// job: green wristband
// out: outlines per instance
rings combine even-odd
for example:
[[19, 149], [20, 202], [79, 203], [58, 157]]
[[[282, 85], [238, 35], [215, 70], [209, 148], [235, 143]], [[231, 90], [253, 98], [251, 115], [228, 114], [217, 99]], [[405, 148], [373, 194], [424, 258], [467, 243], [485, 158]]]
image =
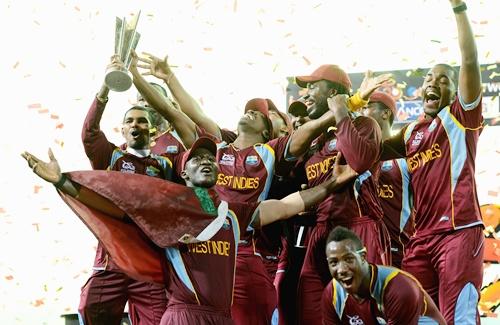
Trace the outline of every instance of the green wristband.
[[457, 14], [467, 10], [467, 7], [465, 2], [464, 2], [459, 5], [455, 7], [453, 7], [453, 10], [455, 14]]
[[66, 182], [67, 178], [65, 174], [62, 174], [61, 178], [55, 183], [54, 184], [55, 187], [59, 189], [60, 189], [65, 182]]

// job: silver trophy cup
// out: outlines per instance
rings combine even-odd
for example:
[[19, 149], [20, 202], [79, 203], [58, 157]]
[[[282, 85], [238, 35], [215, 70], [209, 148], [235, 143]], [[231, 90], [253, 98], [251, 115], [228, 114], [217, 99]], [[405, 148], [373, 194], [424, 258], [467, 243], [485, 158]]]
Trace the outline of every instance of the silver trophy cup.
[[105, 83], [112, 91], [121, 92], [128, 90], [132, 84], [132, 78], [130, 72], [128, 71], [131, 61], [131, 51], [136, 48], [140, 38], [140, 34], [136, 30], [137, 25], [140, 14], [140, 10], [139, 13], [133, 17], [131, 21], [127, 22], [125, 18], [121, 19], [116, 16], [115, 35], [115, 44], [114, 53], [119, 56], [120, 60], [123, 64], [122, 68], [115, 66], [107, 69], [105, 77]]

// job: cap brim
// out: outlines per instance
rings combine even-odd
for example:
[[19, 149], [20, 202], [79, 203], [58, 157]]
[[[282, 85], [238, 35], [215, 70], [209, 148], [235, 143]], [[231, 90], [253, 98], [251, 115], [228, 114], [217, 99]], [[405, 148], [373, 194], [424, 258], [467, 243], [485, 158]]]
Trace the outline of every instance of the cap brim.
[[297, 117], [298, 116], [304, 116], [304, 117], [308, 115], [307, 112], [307, 107], [304, 102], [299, 101], [295, 101], [290, 104], [288, 108], [288, 112], [292, 115]]
[[183, 157], [182, 162], [183, 168], [184, 168], [186, 164], [192, 157], [194, 152], [199, 148], [205, 148], [215, 156], [216, 156], [217, 150], [217, 146], [215, 142], [211, 139], [207, 137], [200, 137], [195, 141], [190, 149], [184, 153], [185, 156]]
[[321, 80], [316, 77], [312, 76], [297, 76], [296, 78], [295, 76], [295, 81], [298, 86], [302, 88], [307, 88], [307, 84], [310, 83], [315, 82]]

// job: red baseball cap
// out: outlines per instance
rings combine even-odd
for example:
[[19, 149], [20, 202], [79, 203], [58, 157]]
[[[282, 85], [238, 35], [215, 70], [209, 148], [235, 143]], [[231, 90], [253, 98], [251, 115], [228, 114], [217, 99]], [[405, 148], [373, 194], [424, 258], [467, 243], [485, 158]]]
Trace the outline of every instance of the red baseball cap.
[[184, 169], [187, 162], [191, 159], [192, 155], [196, 149], [200, 148], [204, 148], [208, 150], [215, 156], [216, 156], [217, 150], [217, 146], [215, 142], [211, 139], [209, 137], [203, 136], [199, 138], [193, 143], [193, 144], [191, 148], [183, 153], [182, 162], [181, 160], [182, 168]]
[[268, 123], [270, 128], [269, 131], [270, 135], [270, 139], [274, 138], [274, 134], [272, 126], [272, 122], [269, 117], [270, 103], [275, 108], [276, 108], [274, 104], [271, 100], [262, 98], [254, 98], [252, 99], [251, 99], [246, 103], [244, 112], [247, 112], [249, 110], [258, 111], [265, 115], [269, 123]]
[[345, 86], [350, 92], [352, 85], [350, 79], [347, 73], [338, 66], [329, 64], [331, 65], [322, 65], [318, 68], [309, 76], [296, 76], [295, 79], [297, 85], [302, 88], [306, 88], [308, 83], [317, 82], [315, 81], [325, 80], [339, 84]]
[[395, 117], [397, 112], [396, 107], [396, 102], [392, 96], [384, 92], [380, 91], [376, 91], [369, 97], [369, 102], [379, 102], [383, 104], [392, 111], [394, 117]]
[[[293, 129], [291, 121], [287, 114], [278, 110], [278, 109], [272, 101], [271, 99], [266, 99], [267, 103], [268, 103], [268, 107], [270, 111], [274, 111], [275, 112], [282, 118], [286, 125], [289, 134], [290, 133], [291, 133]], [[275, 134], [274, 137], [275, 139], [277, 136], [277, 134]], [[279, 132], [279, 130], [274, 130], [277, 132]]]

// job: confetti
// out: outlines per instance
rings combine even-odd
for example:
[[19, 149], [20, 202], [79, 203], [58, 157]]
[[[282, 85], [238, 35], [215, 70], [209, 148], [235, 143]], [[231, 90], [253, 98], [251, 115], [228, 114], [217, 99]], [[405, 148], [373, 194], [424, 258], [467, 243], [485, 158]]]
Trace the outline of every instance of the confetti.
[[41, 108], [41, 104], [39, 103], [35, 103], [33, 104], [29, 104], [28, 107], [30, 109], [37, 109]]
[[115, 133], [119, 133], [120, 131], [121, 130], [117, 127], [114, 127], [113, 130]]
[[489, 65], [485, 68], [488, 70], [492, 70], [497, 68], [497, 64], [491, 64], [493, 65]]
[[273, 54], [269, 52], [265, 51], [264, 50], [263, 54], [269, 56], [273, 56]]
[[309, 65], [312, 63], [310, 61], [307, 57], [303, 56], [302, 55], [302, 59], [307, 63], [305, 64]]
[[79, 7], [77, 6], [76, 6], [73, 8], [77, 11], [81, 11]]
[[49, 110], [47, 109], [39, 109], [38, 112], [40, 114], [44, 114], [49, 112]]
[[286, 34], [285, 33], [284, 38], [289, 37], [293, 35], [294, 34], [290, 32]]
[[213, 50], [211, 47], [207, 47], [203, 48], [204, 51], [209, 52]]
[[39, 225], [40, 224], [36, 223], [31, 224], [34, 226], [37, 232], [41, 231], [40, 230]]
[[443, 53], [448, 52], [448, 47], [442, 47], [444, 48], [440, 48], [440, 52]]
[[234, 0], [233, 5], [233, 12], [237, 12], [237, 4], [238, 6], [237, 0]]
[[41, 26], [40, 25], [40, 23], [38, 21], [34, 20], [33, 22], [37, 25]]
[[441, 43], [441, 41], [437, 40], [431, 40], [431, 42], [437, 43]]
[[20, 62], [18, 60], [13, 66], [12, 68], [15, 69], [19, 66]]
[[34, 188], [34, 192], [32, 193], [37, 194], [38, 194], [41, 188], [42, 190], [43, 186], [37, 185], [35, 185]]
[[498, 76], [500, 76], [500, 73], [494, 72], [490, 74], [489, 79], [492, 79]]
[[285, 23], [285, 20], [283, 19], [277, 19], [276, 22], [281, 23]]
[[316, 9], [322, 5], [322, 3], [320, 3], [316, 5], [312, 8], [315, 9]]
[[6, 280], [10, 280], [9, 281], [14, 279], [15, 278], [11, 275], [7, 275], [4, 277]]
[[0, 214], [6, 213], [6, 210], [4, 208], [0, 208]]
[[190, 69], [194, 68], [191, 66], [193, 65], [188, 64], [184, 64], [186, 65], [183, 67]]
[[488, 196], [496, 197], [498, 196], [498, 192], [496, 191], [488, 190]]
[[66, 68], [66, 66], [63, 62], [59, 61], [59, 65], [63, 68]]
[[38, 299], [34, 301], [36, 302], [31, 302], [31, 303], [34, 307], [38, 307], [42, 305], [44, 305], [44, 300], [46, 299], [41, 298], [43, 299]]
[[50, 114], [50, 118], [53, 119], [59, 119], [59, 116], [55, 114]]
[[57, 124], [55, 128], [58, 129], [62, 129], [64, 126], [64, 124], [62, 123], [58, 123], [60, 124]]

